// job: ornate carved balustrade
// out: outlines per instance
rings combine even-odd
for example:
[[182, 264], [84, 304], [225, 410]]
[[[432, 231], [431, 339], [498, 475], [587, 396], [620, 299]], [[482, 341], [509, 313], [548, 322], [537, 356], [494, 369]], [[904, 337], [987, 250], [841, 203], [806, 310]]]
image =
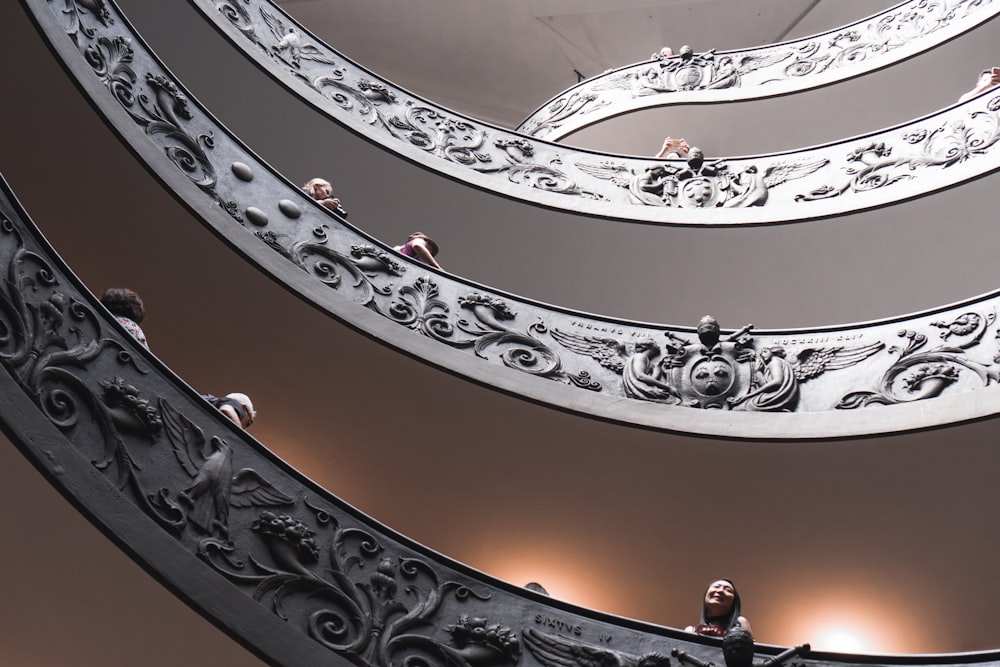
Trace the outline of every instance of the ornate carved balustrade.
[[[996, 141], [1000, 138], [999, 95], [989, 95], [912, 122], [839, 143], [804, 150], [749, 158], [707, 159], [699, 153], [686, 161], [625, 157], [570, 148], [500, 128], [457, 114], [395, 87], [326, 46], [268, 0], [191, 0], [235, 45], [284, 86], [343, 126], [421, 165], [474, 186], [544, 206], [608, 218], [651, 223], [693, 225], [745, 225], [813, 219], [900, 202], [990, 173], [1000, 167]], [[968, 11], [982, 19], [997, 6], [971, 11], [986, 3], [961, 4], [953, 10], [957, 17]]]
[[515, 129], [529, 136], [555, 141], [599, 121], [638, 109], [675, 104], [745, 100], [781, 95], [839, 82], [875, 71], [931, 49], [993, 18], [1000, 10], [1000, 3], [974, 0], [948, 0], [940, 2], [906, 0], [895, 7], [849, 25], [803, 39], [744, 50], [697, 53], [685, 46], [676, 56], [631, 64], [581, 82], [541, 105]]
[[[70, 0], [66, 9], [48, 0], [25, 0], [55, 50], [117, 132], [176, 195], [245, 256], [327, 312], [376, 339], [473, 380], [536, 401], [603, 418], [660, 429], [743, 438], [827, 438], [915, 429], [995, 414], [1000, 387], [1000, 347], [996, 317], [998, 294], [890, 321], [803, 331], [723, 331], [709, 318], [697, 329], [615, 320], [569, 311], [515, 297], [408, 261], [318, 205], [260, 161], [183, 92], [110, 4], [95, 7]], [[995, 159], [998, 152], [988, 150], [1000, 135], [996, 117], [1000, 96], [987, 96], [947, 112], [967, 117], [966, 125], [911, 136], [913, 146], [946, 146], [950, 161], [938, 168], [960, 170], [971, 161], [974, 128], [989, 128], [979, 154]], [[890, 187], [907, 174], [893, 174], [885, 146], [875, 145], [853, 156], [868, 167], [857, 171], [853, 180]], [[726, 165], [711, 165], [717, 177]]]
[[[452, 667], [589, 667], [594, 664], [705, 667], [724, 664], [721, 641], [585, 610], [490, 578], [423, 548], [370, 519], [296, 473], [202, 400], [120, 327], [62, 264], [0, 181], [0, 337], [0, 424], [29, 460], [85, 514], [172, 590], [269, 663], [288, 667], [323, 664], [360, 666], [433, 665]], [[877, 659], [879, 665], [999, 665], [1000, 655], [991, 653]], [[794, 656], [796, 667], [826, 667], [872, 663], [871, 658], [817, 654]], [[778, 648], [757, 645], [758, 656], [776, 656]], [[751, 667], [752, 651], [741, 661], [727, 664]]]

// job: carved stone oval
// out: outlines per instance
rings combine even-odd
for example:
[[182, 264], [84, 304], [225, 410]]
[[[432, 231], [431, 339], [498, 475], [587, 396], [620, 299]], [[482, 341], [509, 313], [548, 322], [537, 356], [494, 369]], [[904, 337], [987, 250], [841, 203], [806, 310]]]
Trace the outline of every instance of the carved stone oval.
[[283, 199], [279, 201], [278, 206], [279, 210], [286, 216], [292, 219], [296, 219], [300, 217], [302, 211], [298, 204], [288, 199]]
[[254, 176], [252, 168], [248, 165], [242, 162], [235, 162], [231, 165], [231, 169], [234, 175], [240, 180], [247, 182], [252, 181]]
[[268, 225], [268, 216], [264, 211], [256, 207], [248, 207], [245, 212], [247, 220], [253, 224], [262, 227]]

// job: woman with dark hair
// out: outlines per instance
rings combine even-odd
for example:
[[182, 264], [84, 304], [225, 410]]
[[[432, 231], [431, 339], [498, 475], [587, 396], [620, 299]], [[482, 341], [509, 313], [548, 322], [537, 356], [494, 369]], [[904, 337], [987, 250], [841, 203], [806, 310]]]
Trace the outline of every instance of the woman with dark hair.
[[728, 579], [720, 579], [711, 583], [706, 590], [703, 599], [700, 623], [696, 626], [685, 627], [686, 631], [708, 636], [722, 637], [732, 628], [738, 626], [752, 634], [749, 622], [741, 613], [740, 597], [732, 581]]
[[101, 303], [134, 338], [145, 347], [150, 349], [145, 336], [140, 326], [144, 318], [144, 305], [142, 299], [135, 291], [125, 288], [109, 288], [104, 291], [100, 298]]

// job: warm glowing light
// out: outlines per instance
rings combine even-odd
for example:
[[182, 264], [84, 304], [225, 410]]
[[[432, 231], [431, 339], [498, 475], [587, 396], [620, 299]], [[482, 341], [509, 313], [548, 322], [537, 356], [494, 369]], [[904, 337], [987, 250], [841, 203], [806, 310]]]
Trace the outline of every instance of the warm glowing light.
[[847, 653], [866, 653], [874, 650], [871, 641], [863, 636], [854, 628], [842, 627], [830, 627], [817, 636], [813, 643], [813, 649], [820, 650]]
[[532, 581], [542, 585], [553, 598], [596, 609], [614, 611], [617, 601], [606, 586], [600, 586], [601, 576], [586, 559], [578, 559], [562, 550], [558, 544], [546, 544], [539, 539], [528, 548], [510, 552], [503, 552], [501, 556], [497, 556], [498, 550], [493, 549], [487, 557], [476, 562], [476, 566], [493, 575], [520, 586]]
[[[781, 630], [786, 636], [775, 640], [786, 643], [797, 643], [808, 642], [814, 650], [841, 653], [863, 653], [868, 654], [910, 652], [914, 650], [909, 623], [911, 618], [898, 614], [893, 614], [876, 592], [858, 587], [831, 593], [825, 592], [814, 597], [807, 610], [791, 611], [784, 621]], [[789, 605], [788, 609], [795, 610], [794, 605]]]

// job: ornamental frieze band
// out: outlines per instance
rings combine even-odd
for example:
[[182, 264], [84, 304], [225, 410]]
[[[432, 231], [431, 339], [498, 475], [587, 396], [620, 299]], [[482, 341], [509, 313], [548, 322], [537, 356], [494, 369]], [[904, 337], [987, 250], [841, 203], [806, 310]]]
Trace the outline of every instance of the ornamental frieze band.
[[[453, 667], [592, 667], [596, 664], [641, 667], [840, 667], [858, 663], [834, 654], [811, 654], [808, 644], [787, 649], [755, 644], [749, 632], [737, 626], [721, 641], [580, 608], [484, 575], [397, 535], [297, 474], [175, 377], [117, 322], [57, 259], [0, 179], [0, 326], [6, 334], [0, 338], [0, 422], [28, 459], [160, 581], [271, 664], [289, 667], [322, 664], [341, 666], [442, 665]], [[954, 317], [927, 320], [921, 330], [900, 328], [892, 348], [884, 350], [881, 342], [857, 343], [851, 331], [787, 335], [774, 340], [807, 347], [784, 351], [776, 341], [763, 346], [749, 325], [726, 334], [707, 316], [693, 334], [662, 330], [658, 345], [624, 323], [612, 324], [610, 333], [631, 331], [635, 342], [613, 349], [615, 340], [564, 332], [558, 340], [600, 359], [625, 377], [644, 375], [645, 386], [664, 388], [666, 397], [707, 409], [730, 409], [753, 403], [760, 410], [794, 407], [797, 392], [813, 382], [875, 360], [884, 351], [896, 357], [874, 391], [856, 391], [844, 400], [857, 404], [890, 398], [885, 391], [911, 391], [918, 401], [967, 380], [963, 368], [989, 383], [999, 379], [995, 316], [985, 303]], [[480, 339], [500, 334], [481, 348], [512, 343], [523, 363], [530, 335], [484, 331], [479, 324], [463, 326], [467, 339], [439, 324], [426, 330], [478, 349]], [[519, 319], [501, 299], [478, 294], [462, 300], [481, 324]], [[938, 655], [878, 658], [883, 666], [953, 664], [954, 657]], [[961, 663], [996, 667], [996, 652], [962, 654]], [[426, 300], [422, 313], [448, 306]], [[587, 330], [581, 319], [568, 328]], [[527, 327], [540, 336], [543, 326]]]
[[[470, 184], [542, 206], [625, 221], [687, 225], [752, 225], [814, 219], [896, 203], [961, 183], [1000, 168], [1000, 159], [992, 149], [997, 123], [997, 106], [980, 98], [915, 121], [854, 140], [770, 156], [733, 159], [708, 157], [694, 148], [687, 160], [660, 160], [600, 154], [547, 142], [538, 128], [524, 135], [457, 114], [389, 84], [319, 41], [269, 0], [190, 0], [223, 35], [281, 84], [335, 121], [426, 168]], [[661, 85], [728, 91], [759, 74], [762, 85], [744, 84], [743, 90], [790, 92], [781, 83], [763, 84], [777, 76], [767, 64], [792, 68], [785, 80], [827, 82], [889, 64], [886, 57], [905, 58], [964, 31], [1000, 12], [1000, 3], [981, 0], [953, 0], [931, 3], [915, 0], [830, 36], [831, 44], [821, 48], [822, 40], [781, 45], [746, 53], [700, 54], [687, 50], [675, 58], [641, 65], [674, 83]], [[575, 94], [555, 114], [582, 113], [593, 100]], [[873, 35], [866, 39], [856, 33], [860, 24]], [[594, 81], [612, 82], [618, 73]]]
[[[900, 321], [827, 331], [765, 332], [746, 326], [731, 334], [708, 318], [696, 329], [633, 323], [571, 313], [512, 296], [412, 263], [354, 228], [269, 169], [201, 109], [133, 37], [114, 33], [125, 25], [108, 4], [102, 14], [69, 0], [71, 12], [43, 0], [30, 0], [53, 45], [133, 150], [200, 216], [246, 256], [322, 308], [386, 344], [414, 352], [430, 362], [523, 397], [605, 418], [669, 430], [746, 437], [799, 438], [892, 431], [928, 426], [926, 412], [906, 405], [930, 399], [958, 402], [961, 408], [932, 417], [956, 421], [995, 411], [989, 403], [961, 398], [993, 389], [997, 379], [996, 295]], [[951, 111], [962, 120], [947, 123], [933, 116], [907, 132], [902, 155], [865, 137], [845, 158], [851, 166], [836, 181], [815, 163], [794, 162], [790, 154], [758, 168], [702, 158], [695, 150], [685, 165], [662, 170], [656, 180], [621, 163], [594, 165], [623, 196], [660, 198], [657, 208], [685, 210], [710, 201], [717, 210], [767, 199], [771, 192], [792, 188], [810, 202], [838, 201], [846, 194], [910, 187], [919, 169], [961, 170], [979, 156], [997, 157], [999, 96], [986, 96]], [[899, 420], [861, 416], [873, 406], [892, 404]], [[455, 153], [455, 146], [439, 141], [435, 149], [481, 163], [477, 153]], [[508, 146], [512, 169], [525, 147]], [[710, 416], [719, 409], [735, 416], [723, 424]]]
[[971, 0], [947, 0], [939, 2], [908, 0], [890, 9], [847, 26], [799, 40], [750, 49], [717, 53], [714, 49], [698, 53], [688, 45], [680, 48], [675, 56], [663, 57], [614, 69], [581, 82], [541, 105], [515, 129], [525, 135], [556, 141], [580, 129], [612, 117], [643, 108], [693, 102], [747, 100], [794, 92], [859, 76], [933, 48], [985, 22], [1000, 12], [1000, 3]]

